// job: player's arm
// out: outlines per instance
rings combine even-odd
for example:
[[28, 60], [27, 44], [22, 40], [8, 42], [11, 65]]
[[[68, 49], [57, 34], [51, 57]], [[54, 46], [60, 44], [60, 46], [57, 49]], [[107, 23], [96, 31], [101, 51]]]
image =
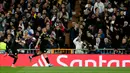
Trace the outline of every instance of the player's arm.
[[41, 37], [39, 37], [35, 47], [36, 49], [39, 43], [40, 43]]
[[40, 42], [41, 38], [44, 33], [40, 33], [42, 34], [40, 35], [36, 44], [35, 48], [37, 48], [37, 47]]
[[4, 42], [6, 42], [6, 47], [4, 57], [7, 56], [10, 51], [9, 49], [9, 45], [7, 45], [7, 39], [4, 39]]
[[[7, 54], [9, 50], [8, 45], [6, 45], [5, 53], [6, 52]], [[4, 39], [4, 43], [5, 41], [6, 43], [7, 44], [7, 39]]]

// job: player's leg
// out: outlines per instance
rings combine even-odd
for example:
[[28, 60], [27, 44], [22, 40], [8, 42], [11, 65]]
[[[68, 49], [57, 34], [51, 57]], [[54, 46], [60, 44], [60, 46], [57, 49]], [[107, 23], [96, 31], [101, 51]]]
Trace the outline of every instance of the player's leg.
[[39, 50], [36, 54], [35, 52], [32, 56], [29, 56], [30, 61], [32, 61], [32, 58], [36, 57], [42, 54], [42, 46], [40, 46], [40, 52]]
[[15, 67], [15, 63], [17, 62], [18, 57], [18, 53], [14, 53], [13, 55], [8, 55], [13, 58], [14, 58], [13, 62], [11, 67]]
[[40, 55], [44, 52], [44, 51], [43, 47], [44, 49], [44, 45], [40, 45], [40, 51], [36, 52], [38, 53], [33, 54], [33, 56], [29, 56], [30, 61], [32, 61], [32, 58], [36, 57]]
[[9, 54], [10, 57], [14, 58], [16, 57], [12, 54]]
[[48, 64], [49, 68], [50, 67], [54, 65], [50, 64], [50, 61], [46, 52], [44, 52], [43, 55], [45, 59]]
[[29, 56], [30, 61], [32, 61], [32, 58], [36, 57], [42, 54], [41, 50], [40, 52], [39, 50], [38, 52], [34, 54], [31, 56]]
[[10, 51], [7, 52], [9, 55], [9, 56], [13, 58], [16, 58], [17, 54], [18, 54], [17, 51], [11, 51], [12, 52], [10, 53], [9, 53]]
[[47, 53], [43, 53], [43, 55], [47, 63], [50, 64], [49, 57], [48, 59]]
[[11, 51], [6, 45], [6, 51], [5, 49], [4, 57], [5, 57], [10, 54], [10, 50]]

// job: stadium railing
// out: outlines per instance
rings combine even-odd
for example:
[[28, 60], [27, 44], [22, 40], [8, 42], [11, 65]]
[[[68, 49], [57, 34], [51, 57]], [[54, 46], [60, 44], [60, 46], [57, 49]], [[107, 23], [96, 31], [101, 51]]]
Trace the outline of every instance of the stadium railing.
[[[47, 53], [52, 54], [75, 54], [76, 53], [76, 49], [66, 49], [62, 48], [64, 49], [46, 49], [48, 50]], [[20, 53], [27, 54], [32, 54], [38, 51], [40, 49], [18, 49], [19, 54]], [[101, 54], [114, 54], [114, 52], [115, 50], [111, 48], [112, 49], [108, 48], [110, 49], [100, 49], [94, 50], [100, 53]], [[83, 52], [79, 54], [86, 54], [90, 51], [87, 49], [81, 49], [80, 52]], [[124, 49], [118, 49], [118, 52], [120, 52], [120, 54], [125, 54], [126, 52], [126, 50]], [[5, 51], [4, 50], [0, 50], [0, 53], [4, 53]]]

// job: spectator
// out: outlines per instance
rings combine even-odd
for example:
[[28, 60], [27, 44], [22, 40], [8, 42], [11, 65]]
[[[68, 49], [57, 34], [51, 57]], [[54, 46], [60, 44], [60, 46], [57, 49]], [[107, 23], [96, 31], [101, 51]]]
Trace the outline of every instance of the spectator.
[[67, 11], [63, 8], [62, 7], [61, 17], [60, 15], [62, 22], [63, 20], [63, 23], [66, 29], [67, 27], [68, 29], [68, 24], [69, 16], [68, 12], [65, 12]]
[[104, 39], [100, 39], [99, 48], [101, 49], [105, 47]]
[[25, 30], [22, 37], [26, 43], [25, 44], [26, 48], [29, 48], [29, 46], [28, 46], [31, 42], [30, 36], [31, 37], [28, 33], [30, 33], [26, 30]]
[[25, 47], [26, 42], [25, 42], [24, 38], [20, 37], [18, 38], [16, 38], [16, 47], [20, 49], [26, 48]]
[[121, 48], [122, 48], [126, 49], [127, 45], [127, 42], [125, 38], [122, 39]]
[[[53, 41], [52, 41], [48, 44], [50, 48], [57, 47], [59, 43], [59, 48], [65, 48], [65, 32], [69, 29], [70, 36], [70, 47], [68, 48], [75, 48], [74, 45], [73, 40], [79, 35], [79, 31], [81, 32], [82, 30], [81, 41], [85, 41], [89, 43], [89, 44], [93, 46], [96, 44], [98, 45], [98, 48], [125, 48], [127, 43], [127, 40], [125, 44], [124, 41], [124, 37], [125, 37], [129, 38], [130, 34], [129, 31], [130, 27], [129, 23], [130, 13], [130, 1], [118, 0], [86, 0], [88, 1], [81, 0], [80, 4], [81, 12], [78, 14], [82, 14], [76, 18], [76, 22], [74, 18], [72, 22], [72, 28], [71, 26], [70, 30], [68, 26], [69, 20], [72, 16], [72, 12], [76, 11], [75, 10], [75, 4], [76, 0], [26, 0], [3, 0], [5, 1], [0, 1], [0, 30], [2, 34], [0, 36], [1, 39], [5, 38], [8, 35], [10, 35], [17, 38], [18, 43], [21, 47], [28, 46], [29, 46], [30, 42], [36, 42], [39, 37], [41, 33], [41, 29], [45, 27], [47, 28], [47, 32], [52, 39], [53, 37]], [[29, 36], [29, 38], [25, 38], [25, 33], [26, 31], [26, 36]], [[32, 38], [36, 38], [36, 41], [33, 41]], [[19, 41], [24, 41], [24, 43], [20, 44], [22, 43]], [[96, 39], [100, 39], [100, 43], [99, 40]], [[57, 44], [56, 45], [56, 46], [53, 45]]]
[[104, 48], [112, 48], [111, 45], [111, 43], [109, 39], [107, 38], [104, 39], [104, 45], [105, 43]]
[[125, 10], [127, 9], [125, 8], [123, 3], [121, 3], [120, 6], [120, 10], [124, 11]]
[[96, 38], [96, 47], [99, 47], [100, 42], [100, 38]]
[[71, 44], [70, 48], [74, 48], [73, 40], [78, 36], [79, 32], [78, 27], [79, 27], [77, 23], [76, 22], [72, 22], [72, 28], [70, 30], [70, 44]]
[[60, 27], [60, 25], [56, 25], [55, 34], [56, 32], [56, 39], [57, 43], [59, 46], [59, 48], [64, 48], [65, 39], [64, 34]]
[[103, 33], [102, 29], [99, 29], [97, 36], [97, 37], [102, 39], [105, 38], [105, 34]]
[[47, 46], [48, 49], [54, 49], [59, 47], [57, 45], [53, 38], [51, 38], [48, 45]]
[[124, 21], [124, 23], [123, 28], [122, 28], [124, 32], [123, 35], [130, 36], [129, 32], [128, 32], [130, 29], [130, 25], [129, 27], [128, 21]]
[[32, 26], [28, 26], [27, 30], [29, 35], [32, 35], [30, 36], [34, 35], [34, 30], [30, 27]]
[[108, 12], [112, 13], [113, 11], [113, 9], [110, 3], [108, 5]]
[[76, 37], [73, 41], [73, 43], [74, 43], [76, 48], [75, 49], [75, 53], [78, 54], [82, 54], [84, 52], [82, 50], [83, 46], [82, 48], [83, 44], [83, 41], [81, 41], [81, 34], [78, 34], [80, 35]]
[[96, 8], [98, 8], [99, 9], [99, 13], [102, 13], [104, 10], [104, 4], [100, 1], [102, 0], [97, 0], [97, 1], [94, 5], [94, 14], [96, 12]]
[[120, 35], [116, 35], [114, 39], [113, 37], [112, 43], [112, 47], [115, 48], [120, 48], [120, 44], [121, 40], [120, 42], [121, 37], [118, 36]]
[[0, 31], [4, 31], [4, 15], [0, 13]]
[[4, 34], [1, 30], [0, 32], [0, 40], [1, 42], [4, 41]]
[[109, 0], [105, 0], [104, 5], [105, 7], [109, 7], [108, 6], [110, 2]]
[[93, 9], [93, 8], [92, 4], [89, 3], [85, 5], [84, 15], [88, 15]]
[[3, 5], [4, 4], [0, 3], [0, 12], [4, 11], [3, 10]]

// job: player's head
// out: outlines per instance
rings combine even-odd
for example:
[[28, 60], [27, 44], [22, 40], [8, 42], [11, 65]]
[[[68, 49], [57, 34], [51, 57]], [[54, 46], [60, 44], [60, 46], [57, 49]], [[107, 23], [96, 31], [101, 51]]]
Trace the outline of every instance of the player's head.
[[42, 32], [46, 33], [47, 31], [47, 29], [46, 28], [42, 28]]

